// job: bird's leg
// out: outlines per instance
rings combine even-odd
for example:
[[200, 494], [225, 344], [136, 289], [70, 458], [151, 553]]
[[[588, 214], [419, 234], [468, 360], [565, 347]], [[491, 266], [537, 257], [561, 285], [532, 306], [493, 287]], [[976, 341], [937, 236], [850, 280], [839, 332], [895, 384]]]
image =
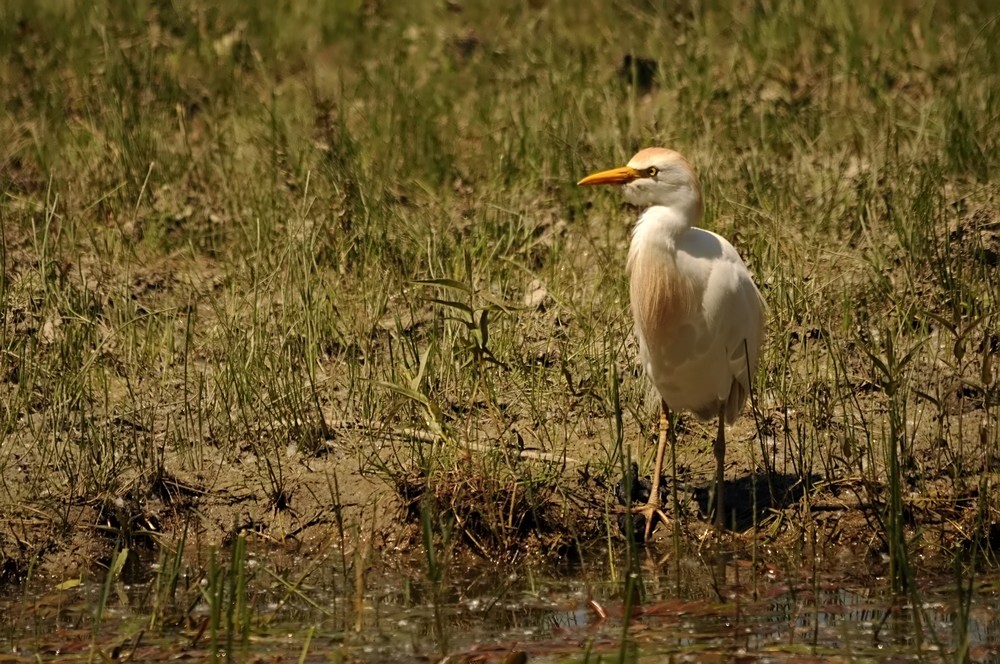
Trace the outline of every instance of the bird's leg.
[[719, 419], [717, 436], [714, 447], [714, 451], [716, 460], [716, 473], [715, 484], [716, 500], [715, 523], [716, 528], [722, 530], [725, 526], [724, 498], [723, 494], [724, 476], [725, 438], [725, 404], [721, 404], [719, 412]]
[[659, 439], [649, 498], [645, 505], [634, 508], [633, 512], [642, 513], [645, 517], [645, 523], [644, 540], [648, 540], [654, 525], [654, 518], [658, 517], [664, 521], [668, 520], [661, 508], [660, 493], [660, 483], [666, 445], [670, 426], [669, 409], [665, 402], [661, 402], [662, 407], [659, 422]]

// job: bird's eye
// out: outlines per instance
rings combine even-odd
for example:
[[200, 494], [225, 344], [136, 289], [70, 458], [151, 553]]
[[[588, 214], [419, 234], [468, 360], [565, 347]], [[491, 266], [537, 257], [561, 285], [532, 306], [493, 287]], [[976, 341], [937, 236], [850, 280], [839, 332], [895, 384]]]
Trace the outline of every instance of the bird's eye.
[[647, 169], [646, 170], [646, 175], [651, 178], [656, 176], [658, 172], [658, 171], [657, 167], [653, 166], [652, 166]]

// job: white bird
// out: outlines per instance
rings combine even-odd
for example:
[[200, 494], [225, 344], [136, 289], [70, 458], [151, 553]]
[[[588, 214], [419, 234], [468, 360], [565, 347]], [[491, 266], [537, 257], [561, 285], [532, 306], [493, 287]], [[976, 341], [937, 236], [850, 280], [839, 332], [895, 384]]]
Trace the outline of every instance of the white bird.
[[662, 398], [659, 439], [649, 503], [634, 510], [646, 517], [645, 537], [650, 534], [655, 516], [666, 520], [660, 505], [660, 481], [671, 410], [691, 412], [703, 420], [718, 417], [718, 430], [714, 448], [716, 464], [715, 489], [715, 525], [721, 529], [726, 523], [723, 494], [725, 443], [725, 425], [739, 417], [749, 394], [764, 331], [764, 300], [735, 248], [720, 235], [695, 227], [702, 220], [703, 204], [699, 183], [689, 163], [676, 151], [656, 147], [641, 150], [623, 167], [594, 173], [579, 181], [579, 185], [620, 184], [629, 203], [646, 208], [633, 228], [627, 263], [630, 282], [630, 299], [642, 368]]

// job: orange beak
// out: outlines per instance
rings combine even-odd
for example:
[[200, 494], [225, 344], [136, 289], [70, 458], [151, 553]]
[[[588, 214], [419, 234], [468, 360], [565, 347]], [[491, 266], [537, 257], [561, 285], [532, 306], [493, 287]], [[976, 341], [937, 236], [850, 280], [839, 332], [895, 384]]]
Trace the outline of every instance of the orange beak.
[[597, 172], [586, 176], [577, 183], [579, 185], [597, 185], [604, 184], [625, 185], [643, 176], [635, 169], [627, 166]]

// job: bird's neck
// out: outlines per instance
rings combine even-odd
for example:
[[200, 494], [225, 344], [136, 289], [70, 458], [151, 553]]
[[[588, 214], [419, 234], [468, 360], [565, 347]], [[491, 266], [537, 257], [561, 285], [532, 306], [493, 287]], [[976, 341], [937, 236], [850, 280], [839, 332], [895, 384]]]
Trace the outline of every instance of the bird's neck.
[[701, 205], [674, 205], [668, 206], [656, 205], [646, 209], [639, 218], [633, 230], [632, 250], [665, 245], [673, 245], [678, 238], [700, 221], [701, 217]]

